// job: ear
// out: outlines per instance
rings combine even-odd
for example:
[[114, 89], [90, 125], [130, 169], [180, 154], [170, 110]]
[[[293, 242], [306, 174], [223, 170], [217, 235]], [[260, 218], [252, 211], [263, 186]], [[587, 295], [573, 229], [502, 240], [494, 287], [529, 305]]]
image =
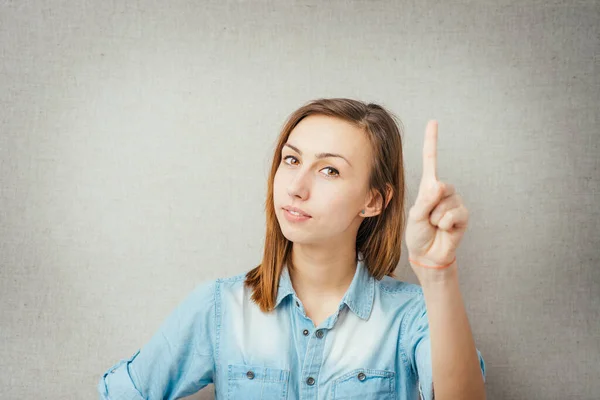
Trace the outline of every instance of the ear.
[[361, 211], [360, 216], [365, 217], [372, 217], [378, 215], [387, 207], [393, 196], [393, 189], [390, 184], [386, 184], [386, 193], [385, 208], [383, 205], [383, 199], [381, 193], [374, 189], [370, 190], [369, 196], [365, 205], [363, 208], [364, 214]]

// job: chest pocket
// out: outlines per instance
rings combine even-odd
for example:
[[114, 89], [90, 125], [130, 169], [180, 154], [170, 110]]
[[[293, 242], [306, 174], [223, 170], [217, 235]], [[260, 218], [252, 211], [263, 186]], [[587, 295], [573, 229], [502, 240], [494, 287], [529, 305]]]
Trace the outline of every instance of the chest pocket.
[[283, 400], [287, 399], [290, 371], [262, 366], [244, 365], [228, 365], [228, 392], [227, 399], [232, 400], [242, 399], [253, 400]]
[[395, 391], [395, 373], [391, 371], [367, 369], [357, 369], [346, 374], [335, 380], [333, 384], [333, 400], [364, 400], [368, 399], [389, 400], [393, 400], [396, 398]]

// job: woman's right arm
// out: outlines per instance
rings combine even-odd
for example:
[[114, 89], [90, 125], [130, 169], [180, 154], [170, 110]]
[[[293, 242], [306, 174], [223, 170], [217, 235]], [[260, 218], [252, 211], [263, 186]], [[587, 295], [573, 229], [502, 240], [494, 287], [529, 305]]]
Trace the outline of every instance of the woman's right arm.
[[166, 319], [147, 344], [137, 351], [128, 359], [122, 359], [106, 371], [100, 379], [97, 388], [101, 400], [151, 400], [176, 399], [193, 394], [212, 382], [215, 363], [213, 351], [217, 333], [215, 321], [215, 280], [199, 285], [184, 299]]

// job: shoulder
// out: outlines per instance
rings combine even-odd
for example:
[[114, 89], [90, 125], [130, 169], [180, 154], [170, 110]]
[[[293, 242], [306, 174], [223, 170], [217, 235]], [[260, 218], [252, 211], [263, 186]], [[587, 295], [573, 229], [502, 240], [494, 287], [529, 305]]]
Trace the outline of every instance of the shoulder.
[[382, 290], [392, 294], [407, 293], [418, 293], [422, 294], [422, 289], [419, 285], [413, 284], [407, 282], [401, 281], [389, 276], [385, 276], [380, 280], [376, 280], [377, 283]]
[[234, 291], [239, 288], [243, 287], [247, 272], [243, 272], [238, 274], [224, 277], [214, 278], [197, 283], [184, 301], [183, 300], [184, 305], [200, 304], [205, 305], [212, 305], [220, 297], [220, 293], [224, 291]]
[[379, 294], [382, 304], [409, 318], [421, 313], [426, 310], [423, 290], [419, 285], [401, 281], [389, 276], [386, 276], [380, 280], [376, 280], [375, 284], [378, 289]]
[[224, 277], [219, 278], [214, 281], [215, 288], [218, 297], [222, 297], [223, 294], [231, 294], [240, 293], [240, 294], [244, 292], [246, 275], [247, 275], [248, 271]]
[[401, 342], [400, 346], [405, 356], [410, 353], [411, 343], [416, 339], [427, 336], [429, 327], [428, 322], [427, 311], [424, 294], [421, 286], [401, 281], [391, 277], [387, 276], [376, 284], [379, 288], [382, 307], [400, 320], [398, 340]]
[[249, 271], [247, 271], [233, 275], [230, 275], [225, 277], [217, 278], [215, 281], [216, 284], [228, 286], [234, 286], [236, 285], [243, 284], [244, 281], [248, 272]]
[[204, 304], [213, 303], [219, 303], [224, 296], [231, 295], [241, 294], [245, 292], [245, 281], [248, 271], [240, 273], [223, 277], [215, 278], [198, 283], [193, 290], [191, 296], [203, 301]]
[[386, 276], [379, 280], [375, 280], [376, 284], [383, 296], [408, 299], [418, 299], [423, 297], [423, 292], [421, 286], [414, 284], [398, 280], [390, 276]]

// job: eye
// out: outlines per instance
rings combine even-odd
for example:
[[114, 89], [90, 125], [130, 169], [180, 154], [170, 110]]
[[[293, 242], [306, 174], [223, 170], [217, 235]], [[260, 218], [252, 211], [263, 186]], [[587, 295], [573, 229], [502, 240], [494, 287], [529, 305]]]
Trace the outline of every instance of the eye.
[[[332, 167], [326, 167], [322, 169], [324, 170], [328, 170], [331, 172], [323, 174], [327, 177], [334, 178], [338, 176], [339, 176], [339, 171], [336, 169]], [[284, 162], [288, 165], [297, 165], [292, 162], [294, 162], [298, 163], [298, 159], [293, 156], [289, 155], [282, 158], [283, 163]]]
[[326, 174], [325, 175], [329, 177], [335, 177], [339, 176], [339, 171], [334, 168], [330, 167], [327, 167], [322, 170], [328, 170], [333, 171], [334, 175]]
[[293, 156], [287, 156], [283, 158], [284, 162], [289, 165], [293, 165], [295, 164], [291, 164], [286, 160], [291, 159], [292, 159], [296, 161], [297, 162], [298, 160]]

